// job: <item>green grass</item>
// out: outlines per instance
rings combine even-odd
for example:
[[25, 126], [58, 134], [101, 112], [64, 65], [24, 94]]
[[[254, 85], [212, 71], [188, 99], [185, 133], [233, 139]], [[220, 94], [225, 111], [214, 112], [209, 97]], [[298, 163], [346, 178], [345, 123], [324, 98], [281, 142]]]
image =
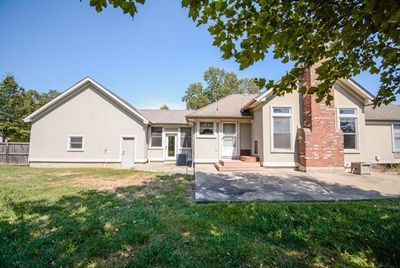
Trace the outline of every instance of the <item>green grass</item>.
[[[269, 267], [273, 266], [288, 267], [315, 267], [350, 266], [357, 267], [396, 266], [400, 263], [400, 199], [354, 202], [318, 203], [245, 203], [193, 204], [192, 199], [193, 180], [190, 176], [147, 173], [124, 170], [98, 169], [38, 169], [0, 166], [0, 267], [23, 266], [63, 266], [204, 267]], [[79, 184], [75, 182], [89, 178], [109, 182], [115, 182], [127, 177], [139, 178], [146, 177], [154, 178], [142, 185], [124, 186], [102, 191], [91, 185]]]

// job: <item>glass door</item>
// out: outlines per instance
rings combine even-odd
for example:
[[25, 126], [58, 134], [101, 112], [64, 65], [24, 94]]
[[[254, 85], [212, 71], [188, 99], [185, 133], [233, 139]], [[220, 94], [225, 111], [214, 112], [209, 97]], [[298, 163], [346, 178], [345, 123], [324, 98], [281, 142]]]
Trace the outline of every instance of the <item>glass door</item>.
[[167, 154], [166, 158], [169, 160], [175, 160], [176, 158], [176, 135], [168, 135], [167, 133], [167, 150], [166, 154]]

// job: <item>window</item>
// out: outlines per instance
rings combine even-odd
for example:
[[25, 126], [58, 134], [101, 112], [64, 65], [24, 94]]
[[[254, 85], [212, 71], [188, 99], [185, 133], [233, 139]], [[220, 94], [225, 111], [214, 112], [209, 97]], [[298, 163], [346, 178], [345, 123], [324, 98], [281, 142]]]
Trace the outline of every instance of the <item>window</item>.
[[214, 133], [214, 129], [213, 122], [200, 122], [199, 133], [201, 135], [213, 135]]
[[394, 140], [393, 142], [394, 152], [400, 152], [400, 124], [393, 124], [393, 134]]
[[344, 109], [339, 109], [339, 114], [340, 128], [342, 129], [344, 137], [344, 149], [351, 150], [356, 150], [357, 148], [357, 116], [356, 109], [350, 108], [342, 108]]
[[272, 129], [273, 133], [272, 137], [273, 141], [273, 149], [280, 150], [291, 150], [292, 148], [291, 119], [292, 115], [291, 114], [291, 108], [287, 107], [277, 107], [272, 109]]
[[191, 128], [181, 128], [181, 147], [184, 148], [191, 148], [192, 146], [192, 133]]
[[160, 127], [151, 127], [151, 137], [150, 146], [153, 147], [162, 147], [162, 128]]
[[83, 150], [83, 137], [81, 136], [69, 136], [69, 147], [68, 149], [72, 151], [79, 151]]
[[254, 140], [254, 146], [253, 151], [255, 155], [258, 155], [258, 140]]

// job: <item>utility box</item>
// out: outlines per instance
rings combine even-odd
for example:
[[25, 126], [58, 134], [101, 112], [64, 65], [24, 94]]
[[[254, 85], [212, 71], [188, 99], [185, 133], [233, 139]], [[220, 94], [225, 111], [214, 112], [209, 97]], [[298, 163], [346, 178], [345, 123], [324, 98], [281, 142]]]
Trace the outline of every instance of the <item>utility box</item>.
[[178, 166], [186, 166], [187, 164], [187, 155], [185, 154], [179, 154], [177, 155], [176, 164]]
[[351, 173], [361, 175], [366, 174], [370, 174], [371, 164], [364, 162], [352, 162], [351, 165]]

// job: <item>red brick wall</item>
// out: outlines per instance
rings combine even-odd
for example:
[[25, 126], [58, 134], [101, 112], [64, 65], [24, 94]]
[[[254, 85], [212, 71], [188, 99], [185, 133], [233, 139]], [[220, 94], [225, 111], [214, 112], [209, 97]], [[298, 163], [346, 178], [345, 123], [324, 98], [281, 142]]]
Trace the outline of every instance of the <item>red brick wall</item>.
[[[298, 130], [298, 140], [299, 162], [301, 169], [306, 169], [310, 167], [319, 167], [323, 168], [344, 167], [343, 139], [343, 135], [340, 129], [338, 129], [335, 118], [336, 118], [336, 113], [334, 103], [330, 106], [328, 106], [323, 102], [317, 104], [315, 95], [304, 95], [303, 98], [304, 127]], [[317, 75], [314, 70], [320, 66], [317, 64], [305, 72], [303, 80], [307, 87], [317, 86], [318, 84]]]

